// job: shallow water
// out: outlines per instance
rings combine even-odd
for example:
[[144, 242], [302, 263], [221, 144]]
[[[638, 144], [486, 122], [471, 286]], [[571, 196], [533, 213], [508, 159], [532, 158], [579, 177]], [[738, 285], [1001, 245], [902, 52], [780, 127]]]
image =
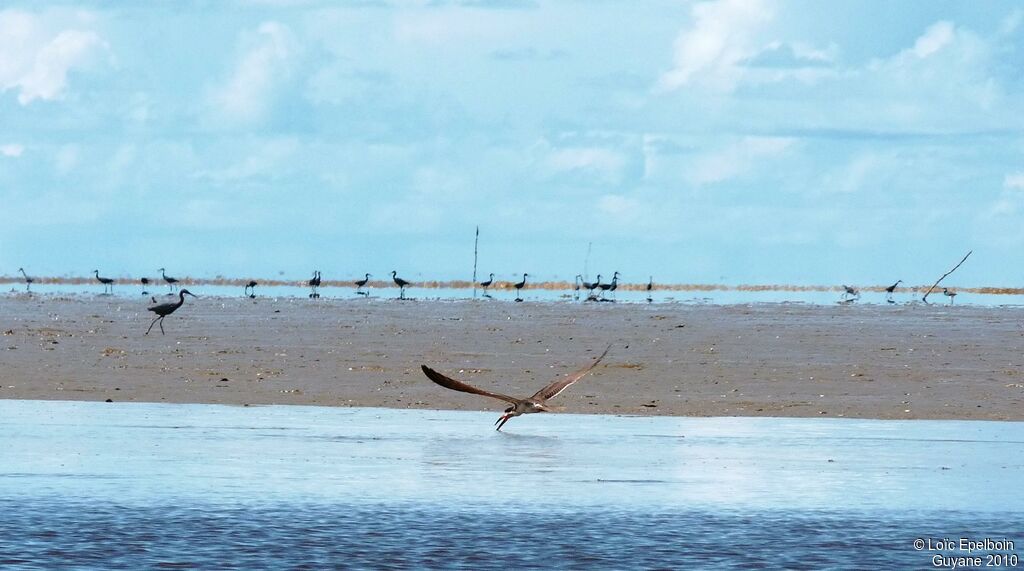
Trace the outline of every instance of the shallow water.
[[813, 419], [627, 417], [557, 414], [514, 418], [501, 433], [492, 430], [496, 413], [331, 408], [0, 401], [0, 564], [17, 568], [174, 566], [179, 567], [384, 566], [617, 568], [749, 565], [803, 567], [930, 567], [933, 554], [960, 555], [955, 551], [915, 551], [915, 538], [1011, 539], [1018, 555], [1024, 543], [1024, 490], [1019, 486], [1024, 468], [1024, 423]]
[[[818, 305], [843, 304], [839, 291], [799, 291], [779, 290], [757, 291], [730, 289], [718, 289], [705, 291], [683, 291], [655, 290], [650, 296], [653, 303], [673, 303], [707, 305], [720, 305], [766, 303], [798, 303]], [[595, 304], [616, 303], [647, 303], [648, 292], [621, 290], [607, 296], [603, 301], [587, 302], [585, 293], [580, 297], [570, 290], [529, 289], [522, 291], [522, 299], [527, 302], [566, 302]], [[963, 292], [957, 296], [954, 306], [1013, 307], [1024, 306], [1024, 295], [1000, 294], [983, 294]], [[405, 298], [411, 301], [448, 301], [474, 299], [473, 289], [443, 288], [407, 288]], [[388, 300], [399, 298], [398, 288], [370, 289], [368, 297], [357, 295], [354, 288], [322, 286], [319, 290], [322, 299], [361, 300]], [[91, 297], [98, 296], [107, 297], [100, 285], [50, 284], [34, 284], [32, 294]], [[887, 301], [884, 293], [864, 292], [859, 299], [848, 302], [855, 305], [894, 305], [921, 304], [920, 294], [898, 293], [893, 296], [893, 304]], [[149, 286], [146, 296], [142, 295], [142, 287], [119, 285], [114, 290], [113, 297], [132, 299], [147, 299], [152, 295], [162, 302], [169, 297], [167, 286]], [[257, 297], [307, 298], [310, 290], [304, 286], [259, 286], [256, 290]], [[207, 297], [241, 297], [243, 287], [216, 285], [189, 285], [189, 291]], [[476, 290], [475, 299], [498, 302], [513, 302], [517, 296], [513, 290], [491, 290], [488, 297], [484, 297], [481, 290]], [[950, 305], [939, 289], [928, 297], [932, 306]], [[5, 295], [24, 294], [24, 287], [20, 284], [8, 284]]]

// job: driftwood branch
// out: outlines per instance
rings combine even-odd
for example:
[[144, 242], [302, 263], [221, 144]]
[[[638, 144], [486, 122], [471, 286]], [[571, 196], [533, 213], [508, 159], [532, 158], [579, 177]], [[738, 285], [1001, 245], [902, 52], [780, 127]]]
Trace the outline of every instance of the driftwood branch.
[[472, 279], [473, 283], [473, 297], [476, 298], [477, 282], [477, 271], [478, 253], [479, 231], [479, 226], [476, 226], [474, 246], [474, 254], [473, 275]]
[[974, 250], [969, 251], [959, 263], [949, 271], [942, 275], [927, 291], [922, 298], [923, 302], [927, 303], [927, 297], [937, 286], [940, 282], [962, 265], [971, 254]]

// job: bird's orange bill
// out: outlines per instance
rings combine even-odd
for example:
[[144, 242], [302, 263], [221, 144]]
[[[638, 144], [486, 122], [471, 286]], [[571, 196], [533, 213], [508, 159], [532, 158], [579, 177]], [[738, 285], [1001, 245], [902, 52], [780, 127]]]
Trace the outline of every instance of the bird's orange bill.
[[491, 392], [474, 387], [466, 383], [448, 377], [424, 365], [420, 366], [427, 377], [440, 386], [453, 390], [490, 397], [515, 404], [520, 400], [509, 396]]
[[611, 343], [602, 354], [592, 363], [575, 372], [564, 378], [558, 379], [534, 394], [531, 398], [543, 401], [553, 398], [559, 394], [571, 385], [582, 378], [594, 368], [607, 354], [611, 347]]

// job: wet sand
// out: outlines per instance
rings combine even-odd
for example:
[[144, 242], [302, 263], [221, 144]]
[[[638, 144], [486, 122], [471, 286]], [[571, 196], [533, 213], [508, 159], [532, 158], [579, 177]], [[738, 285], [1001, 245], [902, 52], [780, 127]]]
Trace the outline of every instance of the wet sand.
[[558, 375], [573, 371], [613, 344], [605, 363], [553, 401], [569, 412], [653, 415], [843, 417], [898, 419], [1024, 420], [1024, 310], [1017, 308], [774, 304], [718, 306], [607, 304], [405, 301], [389, 299], [189, 298], [185, 306], [165, 321], [166, 334], [143, 335], [151, 319], [148, 298], [0, 295], [0, 398], [234, 404], [279, 404], [473, 410], [501, 410], [501, 402], [438, 388], [419, 372], [421, 362], [490, 390], [520, 396], [531, 394]]

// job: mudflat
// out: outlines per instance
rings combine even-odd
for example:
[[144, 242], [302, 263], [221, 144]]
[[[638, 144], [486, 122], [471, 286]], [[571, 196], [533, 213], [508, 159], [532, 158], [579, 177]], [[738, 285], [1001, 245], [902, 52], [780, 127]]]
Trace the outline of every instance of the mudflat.
[[551, 401], [568, 412], [645, 415], [849, 417], [853, 418], [1024, 420], [1024, 309], [937, 305], [855, 305], [755, 304], [751, 305], [595, 304], [561, 302], [435, 301], [383, 299], [191, 298], [164, 322], [165, 335], [156, 327], [144, 336], [153, 315], [147, 311], [148, 297], [0, 295], [0, 398], [237, 404], [277, 404], [483, 410], [501, 410], [503, 403], [438, 387], [421, 374], [421, 363], [491, 391], [526, 397], [555, 378], [587, 365], [611, 343], [609, 355], [592, 373]]

